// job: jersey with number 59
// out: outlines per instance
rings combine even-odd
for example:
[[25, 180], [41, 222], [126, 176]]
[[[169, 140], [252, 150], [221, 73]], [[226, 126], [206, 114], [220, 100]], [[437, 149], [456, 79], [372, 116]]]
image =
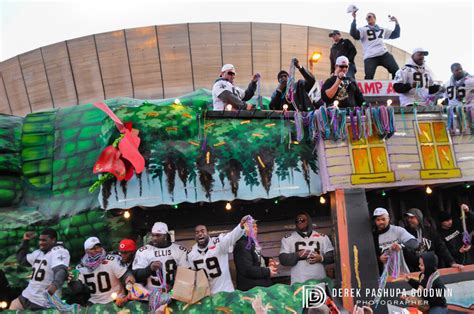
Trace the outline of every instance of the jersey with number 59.
[[[334, 250], [331, 242], [328, 236], [314, 231], [312, 231], [310, 235], [306, 237], [301, 236], [298, 232], [294, 232], [284, 237], [281, 242], [281, 249], [280, 253], [295, 253], [300, 250], [308, 250], [316, 252], [323, 256], [327, 253]], [[310, 264], [307, 260], [299, 260], [296, 265], [292, 266], [291, 271], [291, 285], [298, 282], [302, 283], [310, 279], [321, 279], [326, 277], [325, 266], [321, 263]]]
[[111, 297], [113, 293], [119, 294], [124, 289], [119, 279], [127, 272], [127, 268], [120, 261], [120, 256], [109, 254], [101, 264], [94, 270], [88, 268], [81, 264], [76, 267], [80, 272], [78, 280], [89, 287], [90, 297], [89, 301], [94, 304], [106, 304], [115, 300]]
[[62, 265], [67, 267], [69, 266], [70, 256], [69, 251], [60, 245], [56, 245], [52, 249], [45, 253], [38, 249], [31, 253], [26, 255], [27, 262], [32, 265], [32, 276], [26, 289], [22, 291], [22, 296], [26, 298], [30, 301], [36, 304], [46, 308], [48, 307], [48, 303], [43, 294], [49, 285], [53, 282], [54, 276], [53, 268]]
[[194, 244], [188, 256], [190, 264], [194, 270], [204, 269], [209, 281], [211, 294], [215, 294], [219, 292], [234, 292], [234, 287], [231, 278], [229, 267], [228, 253], [231, 247], [243, 236], [244, 231], [239, 224], [229, 233], [215, 237], [210, 238], [207, 247], [202, 249], [197, 244]]
[[[188, 268], [189, 266], [187, 257], [188, 250], [184, 247], [173, 242], [170, 246], [163, 248], [159, 248], [149, 244], [142, 247], [136, 253], [132, 268], [134, 270], [147, 268], [152, 262], [159, 261], [162, 265], [162, 276], [168, 286], [172, 287], [174, 283], [177, 267], [180, 266]], [[155, 273], [147, 279], [146, 287], [150, 292], [156, 287], [163, 285], [159, 278]]]
[[429, 87], [434, 84], [434, 80], [433, 75], [431, 71], [427, 66], [423, 65], [417, 65], [410, 57], [410, 59], [405, 66], [397, 71], [395, 77], [394, 84], [398, 83], [409, 84], [412, 86], [416, 82], [418, 87], [411, 88], [408, 92], [399, 94], [400, 104], [402, 106], [406, 106], [412, 104], [416, 102], [420, 105], [426, 105], [426, 101], [429, 95]]
[[467, 75], [460, 79], [456, 81], [453, 77], [445, 84], [446, 89], [444, 97], [448, 99], [449, 105], [453, 105], [470, 104], [474, 97], [474, 75]]

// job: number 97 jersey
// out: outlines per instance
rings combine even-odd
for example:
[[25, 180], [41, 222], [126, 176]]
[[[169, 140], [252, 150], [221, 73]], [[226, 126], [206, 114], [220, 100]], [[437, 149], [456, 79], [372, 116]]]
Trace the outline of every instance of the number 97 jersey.
[[76, 267], [80, 272], [79, 281], [88, 286], [90, 294], [90, 298], [89, 301], [94, 304], [106, 304], [115, 300], [111, 297], [113, 293], [120, 294], [123, 289], [120, 279], [127, 271], [127, 267], [123, 266], [120, 261], [120, 256], [109, 254], [103, 262], [94, 270], [92, 270], [80, 264]]
[[[132, 267], [132, 270], [143, 269], [149, 266], [152, 262], [159, 261], [162, 265], [162, 277], [167, 285], [171, 288], [174, 283], [177, 266], [181, 266], [187, 268], [189, 267], [187, 258], [188, 250], [183, 246], [173, 243], [169, 246], [164, 248], [159, 248], [149, 244], [142, 247], [137, 251]], [[146, 288], [151, 292], [154, 288], [162, 286], [161, 278], [154, 274], [147, 278]]]

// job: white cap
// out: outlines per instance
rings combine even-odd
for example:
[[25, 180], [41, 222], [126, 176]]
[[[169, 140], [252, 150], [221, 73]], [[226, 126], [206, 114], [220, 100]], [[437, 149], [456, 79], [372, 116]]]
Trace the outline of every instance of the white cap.
[[96, 237], [89, 237], [84, 243], [84, 249], [87, 250], [92, 249], [95, 245], [100, 244], [101, 246], [101, 244], [100, 240]]
[[349, 59], [347, 57], [343, 56], [339, 56], [336, 60], [336, 65], [345, 65], [349, 66]]
[[166, 234], [170, 231], [168, 231], [168, 227], [166, 223], [161, 222], [157, 222], [153, 225], [151, 233], [152, 232], [154, 234]]
[[355, 5], [349, 5], [347, 9], [347, 13], [351, 13], [356, 12], [359, 10]]
[[236, 73], [235, 70], [234, 66], [231, 64], [226, 64], [222, 67], [221, 72], [221, 73], [231, 70], [232, 72]]
[[422, 52], [424, 56], [428, 56], [429, 52], [424, 49], [420, 47], [416, 48], [415, 48], [412, 53], [413, 56], [415, 53]]
[[379, 216], [385, 215], [389, 216], [389, 213], [388, 212], [385, 208], [379, 207], [374, 210], [373, 215], [374, 217]]

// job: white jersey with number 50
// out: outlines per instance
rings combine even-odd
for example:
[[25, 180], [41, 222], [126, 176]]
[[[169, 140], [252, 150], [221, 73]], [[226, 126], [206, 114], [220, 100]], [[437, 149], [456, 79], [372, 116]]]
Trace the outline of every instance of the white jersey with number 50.
[[89, 301], [94, 304], [106, 304], [115, 300], [111, 297], [113, 293], [119, 294], [124, 289], [119, 279], [127, 272], [127, 267], [123, 266], [120, 260], [120, 256], [109, 254], [103, 262], [94, 270], [92, 270], [80, 264], [76, 267], [80, 272], [78, 280], [88, 286], [90, 294], [90, 298]]
[[238, 224], [231, 232], [209, 240], [207, 247], [203, 249], [199, 248], [197, 244], [194, 244], [191, 251], [188, 256], [190, 264], [191, 264], [194, 270], [204, 269], [209, 281], [211, 292], [211, 294], [215, 294], [219, 292], [233, 292], [234, 288], [229, 269], [229, 262], [228, 257], [229, 249], [244, 235], [244, 230]]
[[[281, 248], [280, 253], [295, 253], [300, 250], [309, 250], [313, 252], [316, 252], [322, 256], [327, 253], [334, 250], [331, 242], [328, 236], [314, 231], [312, 231], [311, 235], [307, 237], [302, 237], [299, 233], [294, 232], [284, 237], [281, 242]], [[307, 260], [299, 260], [296, 265], [292, 266], [291, 271], [291, 284], [304, 282], [310, 279], [321, 279], [326, 277], [326, 272], [323, 264], [321, 263], [310, 264]]]
[[[177, 266], [180, 266], [188, 268], [189, 266], [187, 259], [187, 254], [188, 252], [186, 248], [173, 242], [171, 245], [165, 248], [159, 248], [149, 244], [142, 247], [137, 251], [132, 267], [133, 270], [146, 268], [153, 262], [157, 261], [161, 262], [162, 266], [163, 278], [165, 280], [166, 284], [172, 286], [174, 282], [177, 268]], [[158, 287], [162, 285], [159, 277], [155, 275], [148, 277], [146, 287], [150, 292], [156, 287]]]
[[60, 245], [56, 245], [51, 250], [46, 253], [38, 249], [26, 256], [28, 263], [32, 265], [32, 276], [26, 289], [22, 291], [22, 296], [29, 300], [31, 302], [46, 308], [48, 307], [48, 303], [43, 294], [49, 285], [53, 282], [54, 276], [53, 268], [62, 265], [69, 267], [70, 256], [69, 251]]

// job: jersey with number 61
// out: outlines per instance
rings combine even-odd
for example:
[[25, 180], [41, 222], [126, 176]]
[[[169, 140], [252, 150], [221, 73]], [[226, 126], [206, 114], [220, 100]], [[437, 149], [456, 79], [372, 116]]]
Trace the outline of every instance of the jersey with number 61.
[[[189, 266], [187, 258], [188, 249], [178, 244], [173, 243], [169, 246], [164, 248], [159, 248], [149, 244], [142, 247], [137, 251], [132, 267], [133, 270], [147, 268], [152, 262], [159, 261], [162, 265], [162, 276], [168, 286], [172, 287], [174, 283], [177, 267], [180, 266], [188, 268]], [[154, 274], [154, 275], [147, 278], [146, 288], [150, 291], [157, 287], [161, 286], [162, 284], [159, 277]]]
[[426, 101], [429, 95], [429, 87], [433, 85], [434, 83], [433, 75], [431, 71], [427, 66], [423, 65], [417, 65], [411, 58], [405, 66], [397, 71], [395, 76], [394, 83], [410, 84], [412, 87], [415, 82], [418, 87], [412, 88], [406, 93], [399, 94], [400, 104], [402, 106], [406, 106], [414, 103], [415, 102], [420, 105], [426, 105]]
[[123, 289], [120, 279], [127, 271], [127, 267], [123, 266], [120, 261], [120, 256], [109, 254], [103, 262], [94, 270], [88, 268], [81, 264], [76, 267], [80, 272], [78, 280], [89, 287], [90, 297], [89, 301], [94, 304], [106, 304], [115, 300], [111, 297], [113, 293], [120, 294]]
[[34, 303], [43, 307], [48, 307], [48, 303], [44, 295], [47, 288], [52, 282], [54, 278], [54, 273], [53, 268], [62, 265], [67, 267], [69, 266], [70, 256], [69, 251], [60, 245], [56, 245], [46, 253], [38, 249], [26, 256], [28, 263], [32, 265], [32, 276], [26, 289], [22, 291], [22, 296], [26, 298], [33, 303]]
[[445, 84], [446, 89], [445, 93], [445, 97], [448, 99], [449, 105], [453, 105], [470, 104], [474, 97], [474, 75], [466, 75], [461, 79], [456, 81], [453, 77]]
[[229, 292], [234, 292], [234, 287], [230, 276], [228, 256], [229, 250], [244, 234], [244, 230], [238, 224], [230, 233], [214, 238], [210, 238], [207, 247], [203, 249], [199, 248], [197, 244], [194, 244], [188, 256], [190, 264], [191, 264], [194, 270], [204, 269], [209, 281], [211, 292], [212, 295], [222, 291]]

